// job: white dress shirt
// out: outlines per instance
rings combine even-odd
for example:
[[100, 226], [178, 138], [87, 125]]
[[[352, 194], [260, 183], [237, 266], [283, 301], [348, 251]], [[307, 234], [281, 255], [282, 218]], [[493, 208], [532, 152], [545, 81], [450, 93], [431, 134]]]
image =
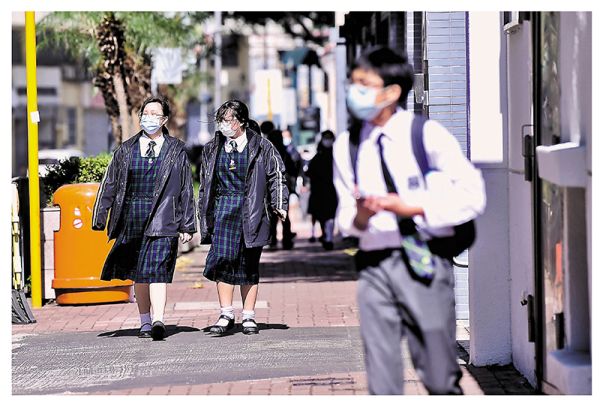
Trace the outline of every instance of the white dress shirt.
[[149, 148], [149, 141], [153, 141], [157, 144], [154, 146], [155, 156], [158, 157], [163, 144], [165, 140], [164, 136], [161, 131], [161, 133], [159, 136], [152, 140], [146, 133], [143, 133], [139, 140], [140, 146], [140, 152], [142, 157], [146, 157], [146, 153]]
[[237, 149], [238, 152], [242, 152], [245, 148], [248, 142], [246, 131], [244, 129], [244, 131], [239, 137], [235, 139], [231, 138], [227, 138], [225, 144], [225, 152], [227, 153], [231, 153], [232, 151], [231, 141], [234, 141], [236, 143]]
[[[428, 173], [427, 179], [423, 179], [420, 169], [412, 151], [411, 136], [412, 112], [399, 109], [383, 127], [364, 125], [357, 157], [358, 190], [362, 196], [387, 196], [387, 188], [383, 177], [377, 141], [381, 133], [385, 160], [400, 198], [409, 205], [422, 207], [425, 214], [413, 218], [418, 227], [426, 237], [430, 235], [440, 236], [452, 234], [454, 226], [472, 219], [483, 212], [486, 201], [484, 183], [481, 174], [464, 155], [456, 138], [436, 121], [428, 120], [423, 129], [423, 141], [431, 168], [438, 171]], [[354, 196], [354, 176], [349, 154], [349, 132], [343, 132], [334, 143], [334, 180], [339, 200], [337, 215], [337, 222], [342, 233], [359, 237], [359, 248], [366, 251], [400, 247], [401, 239], [395, 214], [383, 210], [370, 218], [367, 228], [362, 232], [352, 224], [356, 215], [356, 202]]]

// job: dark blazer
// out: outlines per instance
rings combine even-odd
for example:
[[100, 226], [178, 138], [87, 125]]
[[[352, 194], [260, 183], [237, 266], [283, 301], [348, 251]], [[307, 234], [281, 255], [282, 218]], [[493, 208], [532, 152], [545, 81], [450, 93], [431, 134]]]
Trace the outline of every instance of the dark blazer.
[[[194, 213], [195, 209], [191, 171], [187, 155], [184, 148], [184, 142], [164, 133], [165, 140], [161, 152], [164, 157], [155, 183], [151, 215], [144, 233], [147, 236], [176, 236], [180, 233], [196, 233], [196, 225]], [[119, 227], [127, 187], [128, 174], [132, 147], [139, 147], [137, 141], [142, 134], [141, 130], [140, 132], [120, 145], [115, 151], [101, 184], [94, 205], [92, 226], [93, 230], [105, 230], [107, 218], [110, 209], [110, 217], [108, 225], [108, 235], [110, 240], [117, 237], [120, 231]]]
[[[276, 210], [288, 211], [288, 190], [285, 184], [285, 168], [281, 157], [271, 142], [247, 127], [246, 132], [248, 139], [249, 166], [246, 177], [245, 196], [242, 210], [243, 220], [243, 232], [246, 248], [266, 246], [270, 241], [270, 219]], [[215, 166], [219, 150], [223, 147], [226, 138], [218, 131], [214, 138], [205, 145], [202, 156], [200, 171], [200, 183], [198, 199], [198, 214], [200, 221], [201, 244], [211, 244], [214, 226], [214, 218], [215, 194], [217, 182], [215, 178]]]

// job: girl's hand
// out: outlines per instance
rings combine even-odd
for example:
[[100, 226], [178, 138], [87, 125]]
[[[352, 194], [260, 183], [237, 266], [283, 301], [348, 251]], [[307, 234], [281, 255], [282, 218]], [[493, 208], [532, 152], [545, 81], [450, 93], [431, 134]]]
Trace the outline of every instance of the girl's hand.
[[179, 236], [180, 239], [184, 244], [188, 242], [192, 239], [193, 235], [188, 233], [180, 233]]

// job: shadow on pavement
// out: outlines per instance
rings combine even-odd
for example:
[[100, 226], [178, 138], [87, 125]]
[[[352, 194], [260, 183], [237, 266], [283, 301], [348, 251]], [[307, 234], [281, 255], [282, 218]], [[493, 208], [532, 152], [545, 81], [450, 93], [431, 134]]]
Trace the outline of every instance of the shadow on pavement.
[[260, 272], [260, 283], [312, 282], [354, 281], [358, 278], [354, 267], [353, 258], [344, 251], [352, 245], [342, 240], [336, 240], [333, 250], [325, 250], [320, 243], [310, 243], [305, 239], [300, 239], [292, 249], [286, 250], [279, 248], [265, 248], [261, 257]]
[[[121, 329], [113, 331], [103, 332], [105, 333], [98, 334], [98, 337], [137, 337], [139, 332], [139, 328], [132, 329]], [[185, 326], [166, 325], [167, 337], [180, 333], [185, 332], [195, 332], [200, 331], [198, 328]]]
[[512, 364], [506, 365], [493, 365], [478, 367], [469, 363], [469, 354], [468, 350], [469, 344], [469, 340], [457, 340], [458, 355], [465, 363], [464, 367], [473, 377], [485, 395], [534, 395], [538, 394], [535, 390], [529, 383], [526, 378], [517, 371]]
[[[286, 330], [290, 328], [287, 324], [269, 323], [271, 324], [263, 323], [257, 323], [260, 334], [261, 331], [277, 329], [278, 330]], [[221, 336], [213, 336], [218, 338], [221, 337], [229, 336], [240, 333], [241, 334], [243, 329], [241, 324], [235, 324], [233, 329], [226, 333]], [[212, 326], [208, 326], [202, 329], [203, 333], [208, 333], [211, 327]]]

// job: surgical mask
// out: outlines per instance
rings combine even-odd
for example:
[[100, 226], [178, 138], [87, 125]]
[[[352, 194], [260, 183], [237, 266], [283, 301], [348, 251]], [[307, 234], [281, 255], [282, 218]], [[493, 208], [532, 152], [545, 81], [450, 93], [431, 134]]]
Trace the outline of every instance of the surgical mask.
[[222, 134], [227, 137], [229, 138], [234, 136], [236, 132], [231, 126], [231, 124], [229, 123], [221, 122], [223, 123], [219, 123], [218, 127]]
[[387, 103], [377, 105], [375, 100], [381, 89], [378, 89], [357, 84], [351, 84], [348, 90], [346, 98], [348, 107], [353, 116], [359, 119], [369, 121], [376, 117], [385, 106], [390, 105]]
[[155, 133], [160, 129], [162, 125], [160, 122], [161, 118], [160, 118], [156, 116], [146, 115], [142, 115], [142, 117], [140, 123], [141, 128], [146, 132], [146, 133], [151, 135]]
[[292, 139], [290, 138], [284, 138], [283, 140], [283, 144], [286, 146], [290, 145], [292, 143]]
[[333, 144], [334, 141], [331, 139], [326, 139], [322, 140], [322, 145], [327, 148], [331, 148]]

